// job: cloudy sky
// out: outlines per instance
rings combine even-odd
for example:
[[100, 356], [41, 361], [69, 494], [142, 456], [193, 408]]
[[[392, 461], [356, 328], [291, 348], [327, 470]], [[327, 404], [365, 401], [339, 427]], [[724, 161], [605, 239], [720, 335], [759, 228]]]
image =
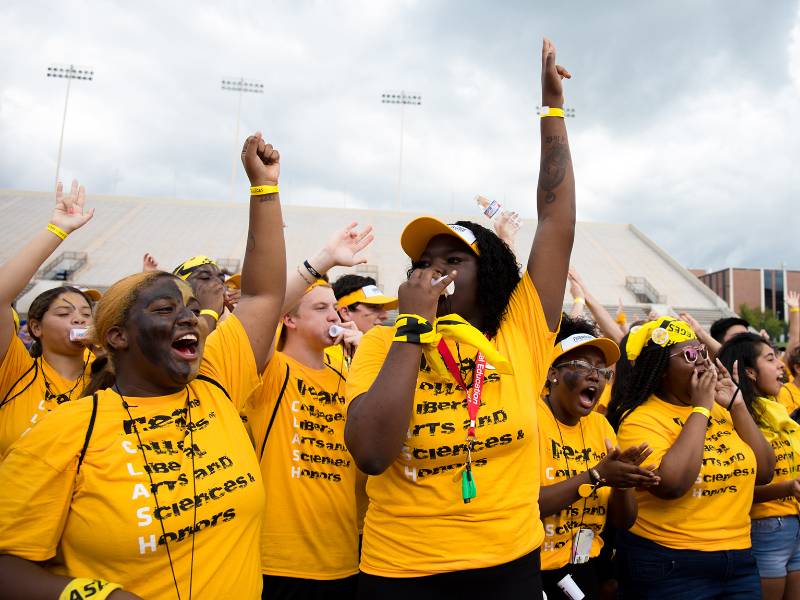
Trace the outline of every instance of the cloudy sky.
[[[264, 84], [265, 93], [243, 95], [239, 138], [259, 128], [281, 151], [283, 201], [303, 205], [392, 208], [397, 201], [401, 108], [380, 103], [381, 93], [403, 90], [423, 96], [422, 105], [405, 109], [401, 208], [418, 213], [470, 209], [478, 192], [534, 218], [539, 151], [537, 116], [541, 36], [551, 36], [574, 79], [566, 84], [566, 101], [577, 115], [568, 121], [578, 189], [578, 219], [634, 223], [686, 266], [800, 266], [800, 18], [797, 1], [746, 2], [673, 0], [660, 2], [414, 0], [166, 2], [153, 0], [134, 2], [6, 0], [0, 8], [0, 188], [44, 190], [53, 185], [66, 82], [45, 77], [48, 65], [73, 63], [94, 68], [95, 80], [72, 84], [62, 163], [62, 178], [79, 177], [91, 193], [210, 199], [229, 199], [232, 164], [242, 144], [234, 139], [238, 93], [220, 90], [221, 79], [244, 77]], [[236, 165], [236, 201], [246, 200], [246, 182]]]

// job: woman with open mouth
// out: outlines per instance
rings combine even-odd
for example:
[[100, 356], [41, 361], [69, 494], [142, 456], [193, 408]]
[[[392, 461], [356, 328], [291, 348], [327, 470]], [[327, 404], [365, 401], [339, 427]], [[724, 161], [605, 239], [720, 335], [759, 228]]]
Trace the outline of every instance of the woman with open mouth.
[[84, 334], [92, 322], [92, 298], [77, 288], [69, 286], [59, 287], [40, 293], [31, 304], [28, 313], [28, 330], [34, 341], [29, 352], [17, 336], [10, 307], [36, 273], [67, 236], [87, 223], [92, 216], [93, 210], [84, 211], [85, 191], [75, 180], [69, 193], [64, 193], [61, 182], [57, 186], [55, 207], [49, 222], [0, 268], [0, 458], [4, 455], [13, 442], [43, 419], [45, 415], [58, 405], [80, 397], [88, 381], [93, 356], [87, 349]]
[[258, 384], [278, 322], [285, 289], [286, 267], [282, 220], [278, 194], [279, 154], [257, 134], [246, 140], [241, 156], [251, 184], [249, 232], [242, 275], [242, 297], [236, 312], [209, 336], [190, 286], [177, 276], [159, 271], [138, 273], [113, 284], [97, 307], [94, 336], [111, 359], [95, 394], [69, 403], [52, 413], [12, 447], [0, 468], [0, 587], [5, 598], [189, 599], [193, 598], [260, 599], [259, 531], [265, 499], [259, 466], [238, 412]]
[[594, 561], [604, 545], [600, 535], [608, 520], [616, 529], [628, 529], [636, 519], [637, 507], [632, 488], [656, 485], [659, 479], [651, 470], [641, 467], [651, 451], [646, 442], [621, 452], [617, 446], [615, 433], [604, 416], [594, 409], [605, 386], [610, 384], [613, 374], [611, 367], [620, 357], [618, 345], [609, 338], [598, 338], [595, 327], [583, 319], [563, 315], [557, 340], [555, 357], [549, 370], [544, 392], [538, 406], [541, 486], [539, 507], [545, 530], [545, 539], [541, 550], [543, 587], [549, 599], [564, 597], [557, 584], [568, 575], [588, 598], [598, 598], [598, 575]]
[[729, 371], [738, 371], [739, 388], [746, 407], [775, 452], [776, 460], [773, 480], [768, 484], [756, 486], [753, 505], [750, 514], [752, 520], [751, 529], [752, 548], [758, 567], [764, 600], [788, 600], [800, 597], [800, 464], [800, 425], [791, 419], [785, 406], [776, 400], [783, 384], [783, 366], [773, 347], [760, 336], [750, 333], [742, 333], [728, 340], [720, 349], [719, 358]]
[[743, 600], [760, 597], [761, 589], [750, 539], [750, 511], [755, 486], [771, 481], [776, 456], [753, 420], [730, 375], [720, 361], [712, 365], [706, 349], [688, 323], [665, 316], [631, 329], [624, 346], [629, 365], [618, 372], [609, 409], [609, 422], [617, 428], [619, 445], [626, 449], [647, 441], [653, 450], [648, 462], [653, 464], [660, 483], [645, 489], [637, 489], [638, 516], [630, 531], [618, 531], [617, 550], [620, 590], [624, 598], [669, 600], [719, 598]]

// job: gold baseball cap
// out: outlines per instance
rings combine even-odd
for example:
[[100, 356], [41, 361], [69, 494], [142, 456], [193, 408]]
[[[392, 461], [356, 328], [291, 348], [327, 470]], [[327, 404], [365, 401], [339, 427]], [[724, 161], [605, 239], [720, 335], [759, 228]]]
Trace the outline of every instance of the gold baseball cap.
[[401, 235], [401, 246], [405, 253], [414, 261], [418, 260], [424, 251], [431, 239], [439, 235], [447, 235], [455, 237], [465, 243], [476, 255], [480, 254], [478, 249], [476, 236], [470, 229], [456, 224], [447, 224], [437, 218], [425, 216], [415, 219], [406, 225]]

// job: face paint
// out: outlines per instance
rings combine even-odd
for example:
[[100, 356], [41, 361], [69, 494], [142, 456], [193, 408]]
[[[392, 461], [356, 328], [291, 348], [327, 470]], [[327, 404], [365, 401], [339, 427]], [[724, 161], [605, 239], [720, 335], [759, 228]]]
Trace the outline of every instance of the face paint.
[[189, 308], [199, 308], [188, 284], [171, 278], [164, 277], [159, 279], [142, 291], [131, 312], [130, 326], [139, 351], [144, 359], [163, 373], [165, 380], [174, 383], [185, 384], [192, 378], [199, 368], [204, 339], [199, 328], [197, 316]]

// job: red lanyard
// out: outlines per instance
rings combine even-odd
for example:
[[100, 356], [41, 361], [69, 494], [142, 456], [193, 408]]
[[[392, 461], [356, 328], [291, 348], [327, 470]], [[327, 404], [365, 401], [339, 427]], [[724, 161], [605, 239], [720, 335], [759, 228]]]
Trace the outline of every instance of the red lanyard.
[[447, 368], [464, 391], [466, 395], [468, 413], [470, 421], [467, 434], [468, 439], [474, 440], [476, 436], [476, 430], [477, 418], [481, 404], [482, 390], [485, 377], [486, 365], [486, 358], [482, 352], [478, 352], [475, 360], [473, 386], [471, 392], [468, 388], [461, 374], [459, 366], [456, 362], [444, 339], [440, 339], [437, 348]]

